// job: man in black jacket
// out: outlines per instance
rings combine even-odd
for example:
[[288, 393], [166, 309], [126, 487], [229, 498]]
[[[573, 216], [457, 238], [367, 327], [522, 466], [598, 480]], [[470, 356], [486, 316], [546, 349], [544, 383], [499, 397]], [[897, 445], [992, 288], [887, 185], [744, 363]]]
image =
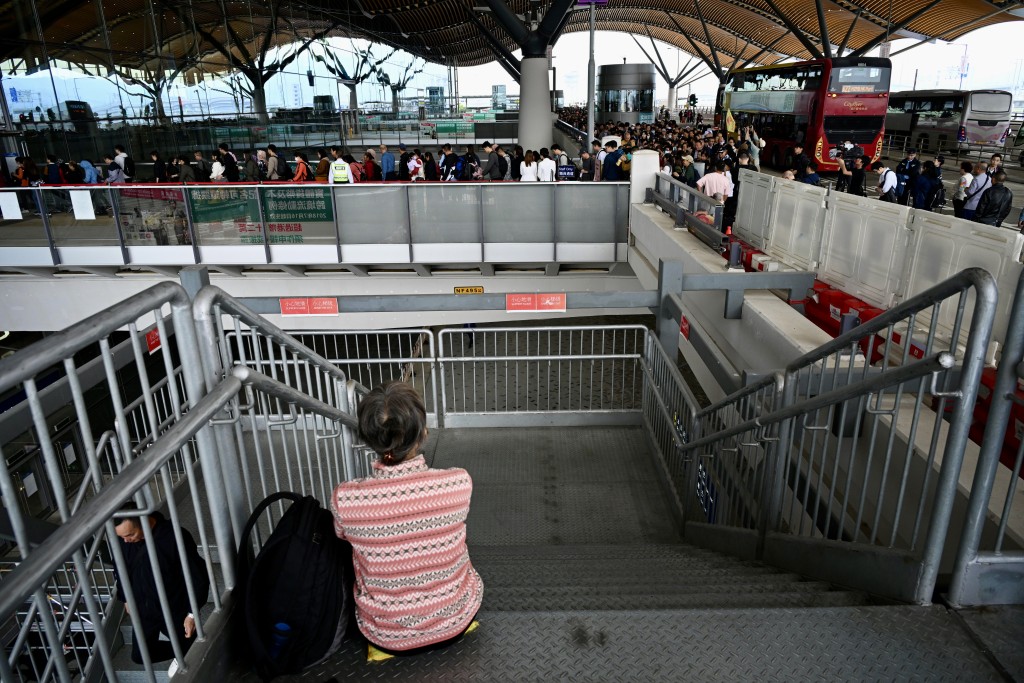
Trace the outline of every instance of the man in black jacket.
[[976, 222], [999, 227], [1009, 214], [1013, 199], [1012, 192], [1005, 185], [1006, 176], [1005, 172], [1000, 170], [992, 178], [992, 186], [983, 193], [972, 220]]
[[[145, 541], [145, 536], [150, 536], [155, 547], [158, 564], [172, 624], [181, 624], [182, 631], [178, 633], [184, 652], [190, 648], [196, 637], [195, 619], [188, 595], [182, 564], [186, 565], [190, 574], [198, 608], [207, 602], [210, 584], [206, 564], [198, 553], [197, 545], [189, 531], [181, 529], [183, 557], [179, 554], [173, 525], [158, 511], [144, 517], [130, 517], [121, 519], [115, 527], [125, 564], [126, 572], [135, 599], [139, 620], [150, 657], [153, 662], [165, 661], [175, 657], [159, 600], [156, 581]], [[115, 572], [117, 590], [116, 597], [128, 607], [125, 586], [119, 573]], [[138, 664], [143, 662], [139, 647], [140, 635], [134, 634], [131, 659]], [[123, 510], [137, 509], [130, 503]]]

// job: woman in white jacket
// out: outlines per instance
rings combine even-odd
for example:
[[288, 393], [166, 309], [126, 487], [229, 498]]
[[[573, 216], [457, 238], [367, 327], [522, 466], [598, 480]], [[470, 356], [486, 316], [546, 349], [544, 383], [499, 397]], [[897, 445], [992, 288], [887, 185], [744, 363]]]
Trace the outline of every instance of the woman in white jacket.
[[212, 166], [210, 178], [212, 182], [225, 182], [224, 175], [225, 169], [219, 154], [214, 157], [214, 160]]
[[525, 155], [520, 167], [521, 171], [521, 181], [538, 181], [538, 165], [535, 161], [534, 153], [532, 150], [528, 150]]

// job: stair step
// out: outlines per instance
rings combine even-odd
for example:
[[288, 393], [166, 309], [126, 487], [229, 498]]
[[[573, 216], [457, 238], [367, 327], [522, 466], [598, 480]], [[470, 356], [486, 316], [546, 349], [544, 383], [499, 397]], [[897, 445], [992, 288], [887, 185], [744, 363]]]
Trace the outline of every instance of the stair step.
[[[480, 629], [445, 650], [368, 665], [365, 660], [365, 646], [350, 640], [330, 660], [287, 681], [378, 678], [390, 681], [430, 682], [611, 681], [622, 683], [676, 680], [737, 681], [872, 680], [997, 681], [1001, 678], [948, 611], [940, 607], [894, 606], [856, 606], [813, 609], [720, 609], [578, 612], [503, 612], [483, 610], [479, 613]], [[246, 672], [233, 680], [257, 683], [255, 675]]]
[[689, 564], [654, 564], [647, 562], [634, 562], [626, 563], [618, 561], [569, 565], [564, 563], [508, 565], [474, 561], [474, 565], [484, 580], [485, 586], [575, 586], [579, 585], [598, 586], [607, 585], [619, 587], [632, 584], [647, 585], [664, 585], [683, 584], [698, 585], [712, 583], [722, 579], [728, 582], [740, 577], [760, 576], [764, 577], [793, 576], [784, 574], [778, 570], [753, 563], [743, 564], [732, 564], [728, 563], [695, 565]]
[[511, 595], [500, 592], [489, 595], [486, 590], [482, 609], [494, 611], [538, 612], [556, 610], [575, 611], [630, 610], [654, 610], [748, 608], [766, 609], [783, 608], [812, 608], [865, 605], [865, 594], [848, 591], [811, 590], [805, 591], [745, 591], [706, 593], [588, 594], [568, 594], [561, 591], [538, 591], [531, 595]]
[[699, 583], [674, 582], [657, 584], [649, 583], [639, 583], [619, 586], [611, 585], [592, 586], [579, 584], [562, 586], [536, 586], [522, 585], [493, 587], [485, 582], [485, 594], [507, 596], [511, 598], [538, 595], [554, 595], [577, 596], [589, 595], [600, 596], [686, 595], [691, 594], [752, 593], [782, 592], [786, 593], [809, 592], [825, 592], [835, 590], [828, 582], [804, 581], [797, 575], [784, 575], [781, 579], [776, 576], [760, 577], [726, 577], [734, 580], [716, 580]]
[[479, 558], [542, 560], [547, 559], [582, 560], [607, 558], [612, 559], [635, 559], [691, 557], [727, 557], [721, 553], [682, 543], [673, 544], [603, 544], [556, 545], [469, 545], [470, 556], [475, 560]]

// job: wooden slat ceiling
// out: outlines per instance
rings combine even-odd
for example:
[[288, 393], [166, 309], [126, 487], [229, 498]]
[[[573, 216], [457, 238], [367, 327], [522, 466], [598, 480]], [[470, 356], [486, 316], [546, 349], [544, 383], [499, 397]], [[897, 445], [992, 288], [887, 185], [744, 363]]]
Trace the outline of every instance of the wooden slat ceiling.
[[[152, 69], [156, 64], [203, 58], [205, 70], [226, 68], [228, 60], [214, 48], [210, 39], [229, 45], [233, 54], [255, 53], [276, 13], [276, 27], [269, 42], [275, 45], [322, 34], [363, 38], [401, 48], [433, 62], [469, 66], [494, 61], [493, 51], [470, 18], [473, 13], [501, 44], [513, 52], [518, 48], [490, 15], [472, 9], [483, 0], [319, 0], [173, 0], [35, 0], [0, 0], [0, 59], [28, 59], [31, 66], [46, 56], [83, 64]], [[809, 59], [812, 55], [795, 31], [801, 32], [808, 43], [821, 46], [815, 0], [611, 0], [597, 10], [597, 29], [630, 33], [647, 42], [646, 33], [681, 50], [710, 57], [707, 37], [698, 17], [702, 14], [723, 69], [757, 57], [756, 63], [770, 64], [789, 57]], [[973, 30], [999, 22], [1020, 20], [1009, 11], [1024, 8], [1024, 0], [940, 0], [925, 12], [920, 11], [937, 0], [822, 0], [830, 42], [837, 46], [849, 33], [848, 48], [854, 50], [885, 35], [953, 40]], [[588, 9], [574, 8], [563, 32], [589, 31]], [[530, 0], [507, 0], [518, 15], [530, 11]], [[542, 12], [552, 0], [538, 0]], [[193, 23], [209, 35], [193, 32]], [[162, 60], [156, 58], [158, 42]], [[36, 27], [42, 26], [42, 41]], [[768, 45], [771, 49], [756, 57]]]

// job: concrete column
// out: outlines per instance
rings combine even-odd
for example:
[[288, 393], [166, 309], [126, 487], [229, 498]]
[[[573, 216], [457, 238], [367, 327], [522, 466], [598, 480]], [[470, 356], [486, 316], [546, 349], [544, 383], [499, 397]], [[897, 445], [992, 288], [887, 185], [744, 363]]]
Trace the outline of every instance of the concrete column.
[[676, 117], [676, 112], [677, 90], [675, 86], [670, 86], [668, 89], [668, 100], [666, 107], [671, 117]]
[[518, 142], [526, 150], [531, 149], [538, 150], [551, 144], [553, 126], [548, 78], [548, 59], [544, 56], [538, 57], [525, 57], [521, 60], [520, 99]]

